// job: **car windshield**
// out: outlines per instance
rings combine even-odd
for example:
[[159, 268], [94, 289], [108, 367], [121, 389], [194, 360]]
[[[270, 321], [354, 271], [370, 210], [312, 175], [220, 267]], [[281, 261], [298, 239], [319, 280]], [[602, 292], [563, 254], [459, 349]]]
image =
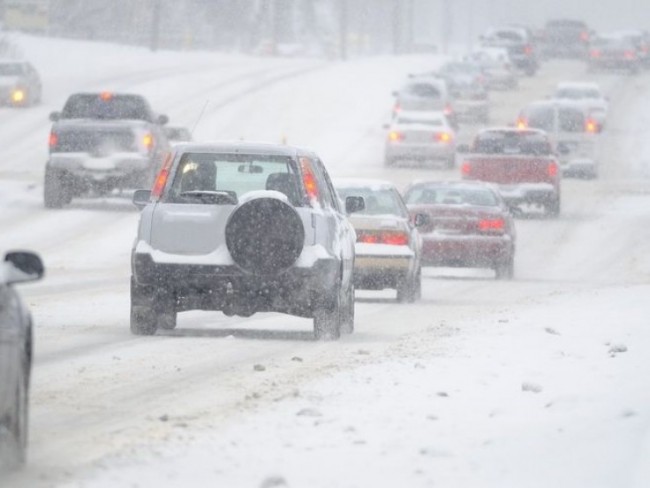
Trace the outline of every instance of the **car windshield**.
[[467, 205], [493, 207], [498, 205], [499, 201], [493, 192], [485, 188], [465, 187], [454, 185], [423, 185], [411, 188], [405, 196], [405, 200], [407, 204], [433, 205]]
[[336, 189], [343, 202], [348, 196], [359, 196], [364, 198], [365, 205], [365, 209], [357, 213], [359, 214], [368, 215], [393, 215], [401, 217], [407, 217], [405, 210], [396, 191], [389, 188], [383, 189], [378, 189], [370, 187], [345, 187]]
[[172, 186], [168, 195], [169, 200], [178, 203], [201, 203], [194, 198], [202, 192], [225, 192], [237, 199], [248, 192], [266, 190], [274, 190], [285, 194], [294, 205], [298, 205], [301, 200], [298, 181], [298, 177], [293, 160], [286, 156], [203, 153], [184, 153], [178, 165]]
[[17, 63], [7, 63], [3, 64], [0, 64], [0, 76], [19, 76], [23, 74], [23, 69], [21, 64]]
[[492, 131], [479, 135], [476, 139], [474, 143], [473, 151], [477, 153], [490, 154], [514, 154], [537, 155], [549, 155], [552, 151], [551, 145], [545, 136], [541, 134], [529, 132], [506, 132]]
[[91, 94], [83, 94], [81, 95], [74, 95], [69, 98], [64, 107], [61, 116], [65, 119], [75, 119], [79, 118], [92, 119], [104, 119], [113, 120], [118, 119], [141, 120], [152, 122], [149, 107], [142, 97], [127, 95]]
[[503, 40], [517, 42], [521, 42], [523, 39], [522, 35], [516, 32], [512, 31], [496, 31], [491, 33], [488, 37], [492, 39], [499, 40]]

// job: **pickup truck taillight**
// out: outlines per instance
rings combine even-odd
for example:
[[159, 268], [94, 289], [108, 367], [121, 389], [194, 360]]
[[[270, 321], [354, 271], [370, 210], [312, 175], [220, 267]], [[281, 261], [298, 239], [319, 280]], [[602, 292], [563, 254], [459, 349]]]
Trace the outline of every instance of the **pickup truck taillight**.
[[471, 176], [472, 168], [472, 164], [468, 161], [464, 161], [466, 162], [463, 162], [460, 169], [461, 169], [461, 174], [463, 178], [467, 178], [467, 177]]
[[555, 178], [558, 174], [559, 169], [557, 163], [553, 162], [549, 162], [547, 169], [547, 172], [550, 177]]
[[407, 233], [399, 231], [357, 231], [357, 242], [361, 243], [372, 244], [402, 245], [408, 245], [409, 241], [409, 237]]

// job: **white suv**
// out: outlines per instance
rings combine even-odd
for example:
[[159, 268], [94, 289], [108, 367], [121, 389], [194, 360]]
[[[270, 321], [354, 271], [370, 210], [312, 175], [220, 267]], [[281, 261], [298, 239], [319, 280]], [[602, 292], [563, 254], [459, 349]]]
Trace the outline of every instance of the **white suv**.
[[346, 209], [342, 209], [329, 177], [318, 156], [311, 152], [288, 146], [244, 143], [216, 144], [181, 144], [169, 155], [151, 191], [139, 190], [134, 194], [134, 203], [143, 208], [132, 256], [131, 307], [131, 329], [134, 334], [151, 335], [156, 329], [174, 329], [178, 312], [190, 310], [219, 310], [228, 315], [250, 316], [254, 313], [272, 311], [313, 318], [314, 332], [317, 339], [337, 339], [342, 332], [352, 332], [354, 315], [354, 290], [352, 276], [356, 235], [345, 214], [363, 209], [364, 203], [361, 197], [346, 198]]

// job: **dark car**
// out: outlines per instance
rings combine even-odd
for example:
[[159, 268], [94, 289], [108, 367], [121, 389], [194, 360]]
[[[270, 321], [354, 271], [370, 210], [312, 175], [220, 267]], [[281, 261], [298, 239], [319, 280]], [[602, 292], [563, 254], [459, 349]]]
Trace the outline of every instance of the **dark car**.
[[5, 60], [0, 60], [0, 105], [21, 106], [28, 106], [36, 104], [40, 102], [42, 94], [41, 80], [36, 70], [30, 63], [25, 61]]
[[161, 125], [167, 121], [167, 117], [155, 115], [145, 98], [138, 95], [103, 93], [77, 94], [70, 96], [62, 111], [51, 114], [50, 118], [54, 121], [49, 138], [49, 158], [46, 165], [44, 187], [44, 203], [47, 208], [58, 208], [69, 203], [74, 198], [85, 196], [102, 196], [117, 190], [150, 186], [161, 165], [163, 156], [169, 149], [169, 143]]
[[514, 221], [507, 206], [500, 196], [497, 190], [488, 185], [477, 182], [420, 182], [407, 187], [404, 198], [412, 217], [424, 214], [429, 217], [419, 230], [423, 240], [422, 249], [422, 265], [442, 267], [482, 267], [494, 269], [498, 279], [511, 279], [514, 274], [514, 264], [516, 235]]
[[611, 36], [602, 36], [594, 39], [590, 47], [588, 61], [588, 67], [590, 71], [601, 70], [620, 70], [635, 74], [639, 72], [645, 62], [640, 50], [632, 38], [624, 36], [613, 35]]
[[0, 263], [0, 468], [14, 468], [23, 464], [26, 457], [28, 422], [28, 397], [33, 346], [32, 331], [32, 321], [29, 312], [12, 285], [40, 279], [44, 273], [43, 264], [37, 255], [27, 252], [11, 252], [6, 254], [4, 261]]
[[258, 312], [279, 312], [313, 319], [314, 336], [319, 339], [337, 339], [341, 332], [352, 332], [354, 320], [354, 294], [353, 277], [355, 234], [346, 214], [363, 209], [363, 198], [348, 197], [343, 209], [323, 164], [315, 153], [284, 145], [240, 143], [203, 145], [190, 143], [176, 146], [157, 178], [152, 191], [140, 190], [134, 194], [134, 203], [143, 207], [137, 236], [132, 253], [131, 310], [131, 332], [140, 335], [152, 335], [159, 329], [176, 328], [177, 313], [189, 310], [214, 310], [229, 315], [249, 316]]
[[542, 35], [543, 45], [543, 54], [547, 57], [561, 57], [578, 58], [583, 59], [587, 53], [592, 35], [591, 31], [585, 22], [579, 20], [569, 19], [553, 19], [546, 22]]

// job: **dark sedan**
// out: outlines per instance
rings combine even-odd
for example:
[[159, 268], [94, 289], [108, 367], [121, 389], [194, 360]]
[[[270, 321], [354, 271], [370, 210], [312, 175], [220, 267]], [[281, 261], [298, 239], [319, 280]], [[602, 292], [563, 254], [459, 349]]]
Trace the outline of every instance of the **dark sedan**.
[[32, 281], [40, 279], [44, 273], [43, 264], [37, 255], [27, 252], [11, 252], [6, 255], [4, 261], [0, 263], [0, 468], [12, 469], [23, 464], [26, 456], [27, 432], [28, 395], [32, 356], [32, 323], [30, 314], [17, 293], [13, 288], [14, 284]]
[[428, 223], [418, 229], [423, 238], [422, 253], [422, 266], [447, 267], [487, 268], [495, 269], [496, 279], [511, 279], [514, 274], [514, 264], [516, 233], [513, 219], [508, 208], [497, 191], [491, 185], [478, 182], [420, 182], [410, 186], [405, 192], [404, 198], [411, 215], [426, 214], [430, 217]]

